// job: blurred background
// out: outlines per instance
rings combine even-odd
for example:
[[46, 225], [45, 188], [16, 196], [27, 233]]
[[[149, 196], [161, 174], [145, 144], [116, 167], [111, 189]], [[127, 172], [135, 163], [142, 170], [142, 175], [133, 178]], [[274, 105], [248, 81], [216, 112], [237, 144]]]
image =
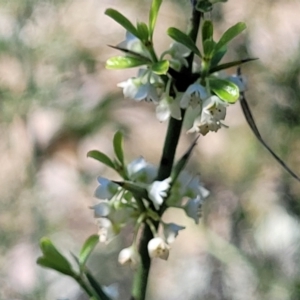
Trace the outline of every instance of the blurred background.
[[[99, 175], [117, 179], [116, 175], [97, 162], [87, 158], [86, 153], [94, 148], [112, 156], [112, 138], [115, 131], [121, 128], [125, 134], [125, 149], [127, 162], [141, 155], [149, 162], [158, 165], [167, 124], [156, 121], [154, 106], [123, 98], [116, 84], [136, 74], [136, 70], [112, 71], [104, 69], [105, 59], [119, 53], [106, 45], [115, 45], [124, 39], [125, 31], [103, 13], [109, 6], [119, 10], [133, 21], [147, 21], [150, 1], [120, 0], [0, 0], [0, 220], [0, 299], [11, 300], [87, 299], [73, 281], [55, 272], [38, 267], [35, 262], [40, 253], [38, 242], [41, 237], [48, 236], [69, 257], [71, 252], [77, 253], [86, 238], [98, 230], [89, 207], [97, 202], [93, 195]], [[175, 241], [168, 261], [154, 260], [147, 299], [166, 300], [268, 299], [277, 300], [300, 299], [300, 224], [300, 184], [281, 168], [255, 138], [247, 125], [239, 104], [229, 108], [226, 123], [230, 128], [201, 137], [189, 165], [189, 170], [195, 174], [200, 174], [204, 185], [212, 192], [203, 209], [202, 224], [196, 225], [179, 210], [169, 210], [163, 218], [167, 221], [175, 221], [187, 227]], [[247, 22], [247, 31], [233, 41], [229, 52], [224, 61], [255, 57], [260, 59], [242, 67], [248, 82], [247, 98], [261, 133], [267, 142], [299, 176], [300, 172], [300, 21], [299, 16], [300, 4], [299, 0], [230, 0], [225, 4], [217, 4], [211, 16], [215, 23], [217, 40], [227, 28], [240, 21]], [[129, 299], [132, 276], [130, 268], [118, 266], [117, 259], [119, 251], [130, 244], [131, 233], [129, 227], [107, 246], [99, 245], [90, 261], [91, 269], [101, 283], [120, 295], [115, 299]], [[172, 42], [166, 34], [167, 27], [176, 26], [185, 31], [189, 16], [189, 0], [164, 0], [155, 33], [156, 52], [161, 53]], [[177, 158], [187, 149], [193, 137], [183, 133], [178, 150]]]

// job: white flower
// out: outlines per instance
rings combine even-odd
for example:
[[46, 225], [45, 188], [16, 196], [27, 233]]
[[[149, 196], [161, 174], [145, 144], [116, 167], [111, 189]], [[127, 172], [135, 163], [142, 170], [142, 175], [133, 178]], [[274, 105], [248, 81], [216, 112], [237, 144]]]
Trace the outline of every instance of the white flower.
[[97, 188], [94, 194], [95, 197], [101, 199], [107, 199], [109, 200], [117, 193], [118, 189], [118, 185], [105, 178], [101, 177], [98, 177], [97, 179], [100, 185]]
[[203, 135], [206, 135], [210, 131], [217, 132], [221, 127], [226, 126], [219, 121], [224, 120], [226, 115], [226, 109], [227, 103], [221, 100], [216, 96], [211, 96], [204, 101], [202, 110], [201, 115], [195, 118], [193, 126], [187, 133], [195, 132], [199, 132]]
[[168, 259], [170, 246], [161, 238], [160, 237], [156, 237], [156, 238], [151, 239], [148, 244], [148, 252], [150, 257], [153, 258], [157, 257], [162, 259], [167, 260]]
[[175, 98], [165, 95], [160, 101], [156, 108], [156, 115], [158, 120], [162, 122], [166, 121], [167, 120], [171, 117], [175, 118], [173, 119], [181, 120], [181, 111], [179, 103], [179, 97]]
[[180, 102], [180, 106], [185, 109], [190, 105], [194, 108], [196, 108], [199, 104], [201, 108], [201, 105], [202, 101], [208, 97], [205, 87], [198, 83], [194, 83], [188, 87], [185, 93], [184, 93]]
[[152, 182], [154, 182], [153, 181], [157, 174], [157, 168], [151, 164], [147, 163], [143, 157], [139, 157], [127, 165], [127, 171], [129, 176], [132, 181], [136, 181], [148, 184]]
[[199, 196], [197, 196], [197, 197], [193, 199], [189, 199], [185, 206], [183, 208], [189, 217], [194, 219], [196, 224], [200, 223], [199, 222], [200, 214], [200, 210], [202, 205], [204, 201], [204, 199]]
[[110, 206], [108, 202], [109, 201], [101, 201], [101, 202], [91, 207], [94, 211], [94, 217], [96, 218], [107, 217], [109, 214], [111, 210]]
[[167, 193], [170, 187], [171, 179], [170, 177], [162, 181], [155, 181], [147, 188], [148, 192], [148, 195], [150, 199], [153, 203], [156, 210], [158, 210], [164, 199], [167, 195]]
[[132, 247], [125, 248], [119, 252], [118, 261], [121, 265], [129, 265], [133, 267], [135, 267], [138, 263], [140, 259], [140, 258], [134, 246], [130, 246]]
[[174, 223], [164, 223], [162, 222], [164, 234], [166, 240], [168, 244], [169, 244], [173, 243], [179, 232], [181, 230], [185, 229], [185, 227], [183, 226], [178, 225]]
[[105, 218], [98, 218], [97, 220], [97, 224], [99, 227], [98, 233], [99, 237], [99, 241], [102, 242], [106, 243], [110, 241], [115, 235], [115, 233], [112, 222], [109, 219]]
[[148, 56], [148, 52], [142, 42], [135, 36], [131, 33], [127, 31], [126, 34], [125, 40], [121, 42], [116, 46], [122, 48], [123, 48], [137, 53]]
[[188, 63], [186, 57], [190, 56], [191, 50], [182, 44], [177, 42], [173, 42], [175, 43], [172, 43], [168, 51], [164, 52], [170, 54], [172, 58], [171, 58], [170, 62], [172, 66], [175, 70], [180, 71], [181, 67], [183, 66], [188, 67]]

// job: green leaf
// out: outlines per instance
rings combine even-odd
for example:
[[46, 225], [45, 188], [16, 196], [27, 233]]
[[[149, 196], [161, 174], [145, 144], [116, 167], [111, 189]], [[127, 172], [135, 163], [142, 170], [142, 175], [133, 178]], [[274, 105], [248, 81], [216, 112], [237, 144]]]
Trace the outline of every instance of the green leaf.
[[140, 184], [135, 183], [130, 181], [111, 181], [113, 182], [116, 184], [117, 184], [123, 188], [124, 189], [128, 191], [141, 198], [149, 199], [148, 197], [148, 193], [145, 187]]
[[67, 275], [72, 276], [74, 275], [74, 273], [69, 262], [56, 248], [52, 243], [50, 239], [43, 237], [40, 241], [40, 247], [42, 251], [44, 256], [39, 258], [37, 261], [38, 264], [45, 267], [51, 268], [60, 272]]
[[105, 11], [105, 14], [110, 17], [118, 23], [129, 32], [133, 34], [135, 36], [140, 39], [140, 38], [139, 34], [137, 30], [134, 26], [126, 17], [116, 10], [110, 8]]
[[90, 255], [98, 243], [99, 241], [99, 236], [97, 235], [91, 235], [85, 242], [81, 249], [79, 256], [79, 262], [81, 266], [84, 266], [86, 263]]
[[213, 38], [213, 25], [211, 21], [209, 20], [205, 20], [202, 26], [202, 40], [203, 44], [206, 40], [212, 40]]
[[140, 58], [135, 57], [123, 56], [115, 56], [117, 57], [113, 57], [107, 60], [106, 64], [106, 68], [109, 69], [122, 69], [131, 68], [147, 64], [149, 62], [146, 60], [144, 60]]
[[215, 52], [219, 51], [220, 49], [226, 45], [233, 39], [238, 35], [244, 30], [246, 29], [246, 24], [242, 22], [240, 22], [231, 27], [224, 33], [219, 41], [216, 46]]
[[215, 48], [216, 43], [212, 40], [207, 40], [205, 41], [204, 41], [203, 45], [203, 49], [205, 58], [210, 60], [212, 58], [213, 52]]
[[147, 25], [143, 22], [138, 22], [137, 25], [137, 30], [141, 40], [144, 41], [148, 41], [149, 33], [149, 31]]
[[202, 57], [200, 52], [199, 50], [193, 41], [188, 35], [176, 28], [170, 27], [167, 32], [170, 37], [176, 41], [184, 45], [197, 55], [200, 57]]
[[238, 100], [239, 96], [239, 88], [233, 83], [227, 80], [216, 78], [214, 77], [210, 77], [209, 80], [210, 89], [222, 100], [226, 102], [233, 103], [234, 103]]
[[151, 68], [153, 72], [159, 75], [163, 75], [167, 73], [169, 68], [169, 61], [167, 60], [163, 60], [153, 64]]
[[90, 157], [95, 159], [99, 161], [107, 166], [112, 168], [115, 169], [115, 166], [111, 159], [105, 154], [97, 150], [92, 150], [87, 153], [87, 157]]
[[122, 143], [123, 141], [123, 136], [121, 132], [119, 131], [117, 131], [114, 136], [113, 141], [113, 145], [115, 154], [122, 166], [124, 166], [124, 156]]
[[226, 45], [224, 46], [219, 50], [216, 52], [215, 50], [213, 56], [211, 60], [211, 66], [214, 67], [212, 66], [217, 66], [218, 64], [222, 59], [226, 53], [227, 51], [227, 47]]
[[231, 62], [222, 64], [211, 68], [210, 69], [209, 73], [211, 74], [215, 72], [236, 66], [243, 64], [250, 61], [257, 60], [257, 58], [249, 58], [247, 59], [236, 61]]
[[152, 39], [154, 30], [158, 14], [160, 6], [161, 6], [162, 0], [153, 0], [149, 16], [149, 37], [151, 41]]

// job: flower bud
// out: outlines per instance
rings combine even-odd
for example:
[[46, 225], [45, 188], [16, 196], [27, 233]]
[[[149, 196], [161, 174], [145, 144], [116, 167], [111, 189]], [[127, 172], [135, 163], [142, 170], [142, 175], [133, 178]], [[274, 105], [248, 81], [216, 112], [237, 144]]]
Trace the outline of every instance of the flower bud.
[[161, 238], [160, 237], [156, 237], [156, 238], [151, 239], [148, 244], [148, 252], [150, 257], [153, 258], [157, 257], [162, 259], [167, 260], [168, 259], [170, 246]]
[[119, 252], [118, 261], [121, 265], [129, 265], [133, 267], [137, 265], [139, 261], [139, 256], [134, 247], [132, 245], [131, 247], [125, 248]]

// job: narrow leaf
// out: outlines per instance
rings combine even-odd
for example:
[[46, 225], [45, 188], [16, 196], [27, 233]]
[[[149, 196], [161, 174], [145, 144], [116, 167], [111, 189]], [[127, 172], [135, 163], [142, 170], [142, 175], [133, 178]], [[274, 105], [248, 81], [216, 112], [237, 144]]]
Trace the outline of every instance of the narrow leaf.
[[55, 269], [62, 273], [67, 274], [71, 276], [70, 274], [74, 274], [73, 273], [71, 266], [69, 262], [56, 248], [52, 243], [50, 239], [49, 239], [45, 237], [40, 240], [40, 249], [42, 250], [44, 257], [43, 261], [47, 260], [46, 261], [53, 266], [55, 266]]
[[110, 8], [105, 11], [105, 14], [110, 17], [118, 23], [124, 28], [135, 36], [139, 38], [139, 35], [137, 30], [134, 26], [126, 17], [116, 10]]
[[205, 20], [202, 27], [202, 40], [203, 44], [206, 40], [212, 40], [213, 38], [213, 25], [211, 21], [209, 20]]
[[217, 52], [216, 50], [214, 51], [213, 56], [211, 60], [211, 64], [210, 62], [211, 67], [217, 66], [218, 64], [222, 59], [226, 53], [227, 51], [227, 47], [226, 45], [224, 46], [219, 50]]
[[116, 184], [120, 186], [124, 189], [128, 191], [133, 193], [135, 195], [140, 198], [143, 198], [148, 199], [148, 193], [145, 187], [142, 186], [136, 183], [128, 181], [121, 181], [123, 182], [117, 181], [112, 181]]
[[176, 41], [184, 45], [197, 55], [200, 57], [202, 57], [200, 52], [199, 50], [193, 41], [188, 35], [176, 28], [170, 27], [167, 32], [170, 37]]
[[115, 154], [122, 166], [124, 165], [124, 161], [123, 146], [122, 147], [123, 140], [123, 136], [121, 132], [119, 131], [117, 131], [114, 136], [113, 141], [113, 145]]
[[210, 60], [212, 58], [213, 52], [215, 48], [216, 43], [214, 41], [210, 40], [206, 40], [205, 42], [204, 40], [203, 46], [203, 50], [205, 58]]
[[236, 66], [238, 66], [245, 63], [250, 61], [257, 60], [257, 58], [249, 58], [247, 59], [236, 61], [231, 62], [222, 64], [211, 68], [210, 69], [209, 73], [211, 74], [215, 72], [216, 72], [229, 68]]
[[48, 259], [49, 258], [43, 257], [39, 257], [36, 262], [39, 265], [45, 268], [48, 268], [57, 271], [61, 273], [69, 276], [74, 277], [74, 272], [70, 269], [66, 268], [58, 262], [53, 261]]
[[84, 273], [85, 274], [90, 284], [100, 298], [102, 300], [111, 300], [106, 294], [103, 290], [99, 283], [96, 280], [92, 274], [88, 271]]
[[113, 57], [107, 60], [106, 64], [106, 68], [109, 69], [122, 69], [131, 68], [147, 64], [148, 62], [148, 60], [140, 58], [135, 57], [123, 56], [115, 56], [117, 57]]
[[153, 0], [149, 16], [149, 36], [151, 41], [152, 39], [154, 30], [158, 14], [160, 6], [161, 6], [162, 0]]
[[234, 103], [238, 100], [239, 96], [239, 88], [233, 83], [227, 80], [217, 78], [213, 77], [209, 77], [209, 84], [212, 91], [221, 99], [226, 102], [233, 103]]
[[98, 243], [99, 241], [99, 236], [97, 235], [91, 235], [85, 242], [81, 249], [79, 256], [79, 262], [81, 266], [84, 266], [86, 263], [90, 255]]
[[168, 72], [169, 66], [169, 61], [167, 60], [163, 60], [153, 64], [151, 68], [153, 72], [159, 75], [164, 75]]
[[271, 154], [282, 167], [293, 177], [299, 181], [300, 181], [300, 177], [294, 173], [280, 157], [274, 152], [262, 138], [258, 129], [255, 122], [249, 106], [246, 100], [244, 93], [241, 93], [241, 98], [240, 100], [241, 106], [247, 122], [254, 134], [259, 141]]
[[216, 52], [220, 50], [223, 46], [227, 45], [227, 44], [244, 30], [246, 29], [246, 27], [245, 23], [241, 22], [238, 23], [228, 29], [223, 35], [219, 41], [216, 46]]
[[149, 31], [147, 25], [143, 22], [139, 22], [137, 23], [137, 27], [138, 35], [139, 35], [141, 40], [144, 41], [148, 41], [149, 33]]
[[90, 157], [95, 159], [99, 161], [107, 166], [112, 168], [115, 169], [115, 166], [111, 159], [105, 154], [97, 150], [92, 150], [87, 153], [87, 157]]

